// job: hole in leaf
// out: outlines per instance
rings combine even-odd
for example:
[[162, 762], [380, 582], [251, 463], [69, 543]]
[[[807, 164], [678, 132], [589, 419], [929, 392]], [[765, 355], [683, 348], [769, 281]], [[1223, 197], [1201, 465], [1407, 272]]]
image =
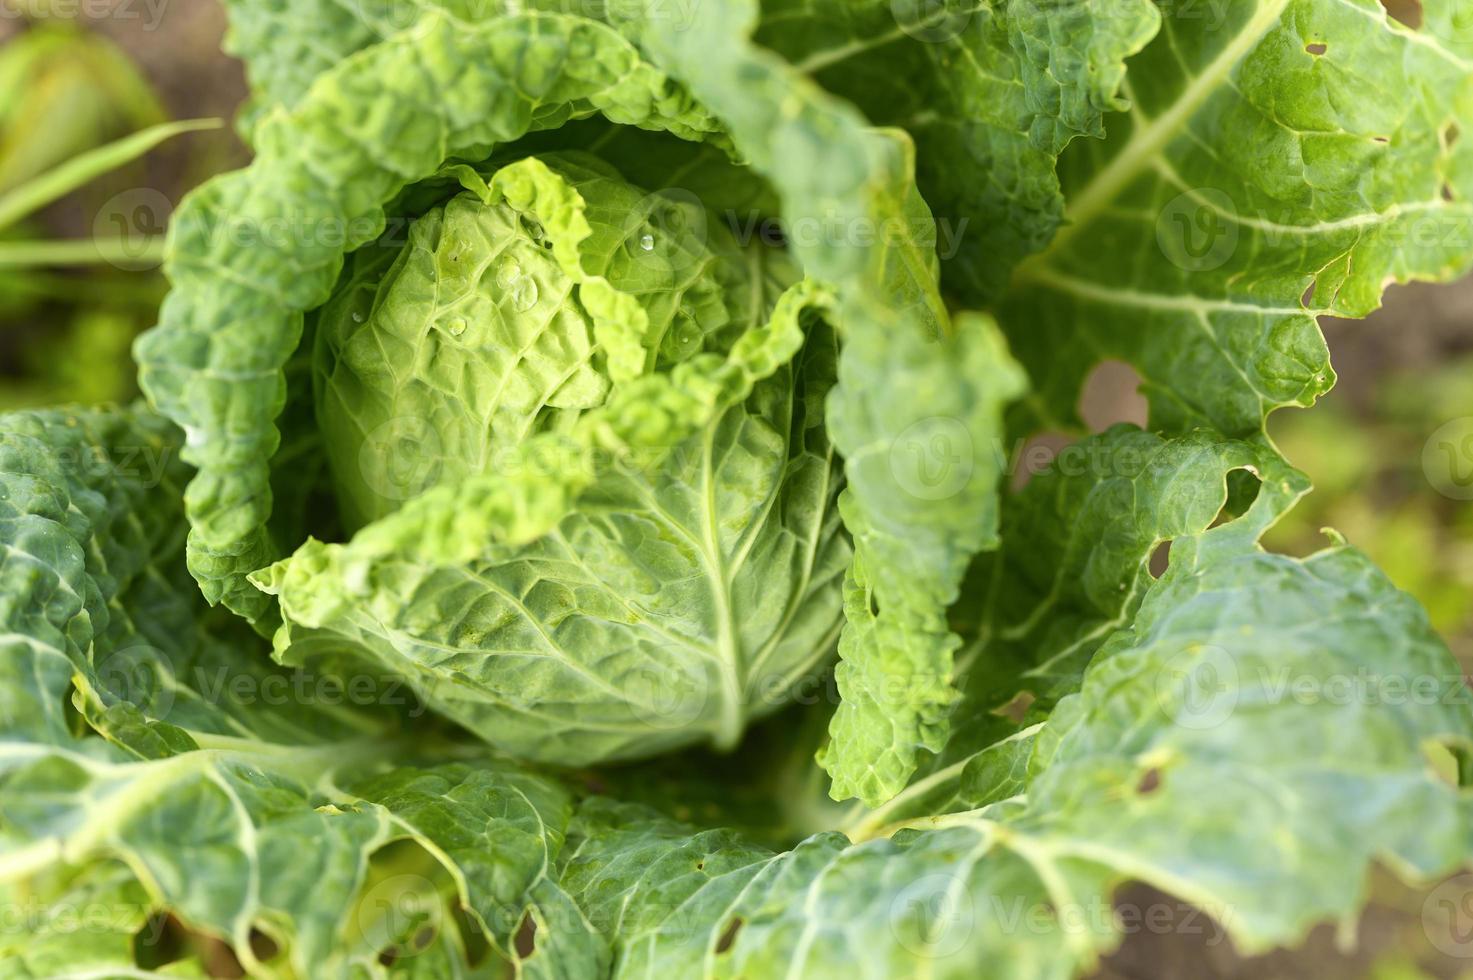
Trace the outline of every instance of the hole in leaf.
[[259, 962], [267, 962], [277, 957], [281, 950], [279, 944], [270, 936], [261, 930], [253, 928], [250, 933], [249, 940], [252, 953]]
[[879, 609], [877, 599], [873, 589], [867, 593], [867, 603], [870, 615], [873, 617], [879, 617]]
[[1156, 791], [1161, 783], [1161, 775], [1159, 769], [1153, 767], [1144, 773], [1137, 785], [1136, 790], [1139, 795], [1148, 795]]
[[545, 249], [552, 249], [552, 244], [541, 222], [523, 213], [518, 219], [521, 230], [532, 242]]
[[1432, 739], [1423, 743], [1422, 752], [1434, 774], [1448, 784], [1457, 787], [1466, 787], [1473, 781], [1473, 759], [1470, 755], [1468, 745], [1444, 739]]
[[183, 959], [187, 953], [188, 931], [172, 916], [165, 912], [155, 912], [148, 917], [133, 937], [133, 951], [135, 964], [146, 969], [156, 970], [166, 965]]
[[1035, 477], [1049, 469], [1063, 451], [1074, 442], [1068, 435], [1056, 432], [1043, 432], [1035, 435], [1023, 443], [1010, 463], [1011, 480], [1010, 487], [1015, 492], [1025, 487]]
[[457, 903], [451, 911], [450, 923], [445, 927], [452, 937], [454, 942], [458, 942], [463, 950], [466, 963], [474, 967], [486, 961], [492, 950], [478, 918], [474, 918], [468, 909]]
[[704, 870], [704, 861], [699, 861], [701, 862], [697, 862], [695, 866], [696, 870], [700, 871]]
[[1455, 194], [1450, 184], [1444, 183], [1442, 186], [1441, 191], [1442, 199], [1447, 202], [1454, 202], [1456, 199]]
[[1172, 541], [1168, 540], [1159, 544], [1151, 555], [1149, 562], [1149, 572], [1154, 579], [1160, 579], [1169, 568]]
[[1027, 715], [1028, 711], [1037, 699], [1031, 691], [1021, 691], [1005, 704], [993, 710], [993, 714], [1007, 719], [1015, 724], [1022, 724]]
[[235, 952], [228, 944], [214, 937], [191, 934], [186, 942], [192, 944], [196, 950], [195, 958], [204, 964], [208, 976], [230, 980], [247, 975]]
[[1306, 52], [1313, 56], [1318, 57], [1322, 56], [1327, 52], [1328, 48], [1327, 44], [1320, 42], [1309, 43], [1305, 48]]
[[1415, 31], [1423, 26], [1423, 9], [1421, 0], [1380, 0], [1390, 18]]
[[717, 941], [714, 952], [718, 955], [728, 952], [733, 946], [738, 933], [743, 925], [743, 920], [739, 917], [733, 919], [726, 927]]
[[1142, 378], [1130, 364], [1119, 360], [1105, 360], [1096, 365], [1088, 375], [1082, 388], [1078, 405], [1079, 415], [1091, 432], [1103, 432], [1115, 424], [1127, 423], [1145, 427], [1148, 413], [1148, 402], [1140, 392]]
[[1461, 133], [1460, 128], [1456, 122], [1449, 122], [1443, 130], [1443, 141], [1445, 146], [1450, 148], [1456, 145], [1460, 137]]
[[1306, 309], [1311, 309], [1318, 286], [1318, 281], [1313, 279], [1301, 296], [1301, 306]]
[[1262, 488], [1262, 480], [1256, 472], [1250, 469], [1242, 468], [1230, 471], [1226, 477], [1227, 496], [1223, 506], [1214, 520], [1211, 526], [1216, 527], [1241, 517], [1248, 511], [1256, 500]]
[[430, 945], [443, 929], [456, 930], [449, 898], [455, 894], [455, 884], [439, 861], [414, 840], [404, 839], [387, 844], [371, 853], [366, 877], [349, 920], [356, 941], [369, 949], [377, 950], [380, 964], [390, 966]]
[[1386, 136], [1376, 136], [1372, 137], [1372, 141], [1379, 144], [1389, 144], [1390, 138]]
[[536, 951], [537, 924], [529, 911], [523, 918], [513, 939], [513, 947], [519, 960], [525, 960], [531, 957]]

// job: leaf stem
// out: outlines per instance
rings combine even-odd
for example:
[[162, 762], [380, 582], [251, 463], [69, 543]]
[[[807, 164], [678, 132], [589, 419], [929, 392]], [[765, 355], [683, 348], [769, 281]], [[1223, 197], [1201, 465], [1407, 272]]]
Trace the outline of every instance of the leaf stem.
[[159, 265], [164, 257], [164, 238], [160, 236], [138, 243], [117, 239], [88, 239], [80, 240], [0, 242], [0, 269], [11, 269], [41, 266], [72, 266], [105, 263], [144, 270]]
[[74, 157], [42, 176], [24, 183], [0, 196], [0, 228], [7, 227], [98, 177], [130, 162], [175, 136], [190, 132], [215, 129], [222, 125], [222, 120], [214, 117], [165, 123], [145, 129]]

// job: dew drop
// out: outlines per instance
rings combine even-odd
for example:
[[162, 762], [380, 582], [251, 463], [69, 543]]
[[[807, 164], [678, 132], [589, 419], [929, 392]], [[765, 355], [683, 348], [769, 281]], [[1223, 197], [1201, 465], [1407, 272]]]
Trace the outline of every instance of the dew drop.
[[498, 265], [496, 271], [496, 281], [501, 290], [501, 294], [517, 312], [527, 312], [538, 302], [539, 290], [535, 279], [525, 271], [517, 259], [507, 256]]
[[350, 315], [354, 323], [363, 323], [365, 319], [364, 315], [361, 312], [355, 311]]
[[523, 275], [509, 289], [512, 305], [517, 312], [525, 312], [531, 309], [537, 302], [539, 293], [536, 281], [531, 276]]
[[467, 328], [467, 322], [465, 318], [461, 317], [454, 317], [447, 322], [447, 329], [450, 334], [457, 337], [463, 335]]
[[496, 269], [496, 281], [498, 285], [507, 290], [511, 289], [523, 276], [523, 271], [519, 261], [509, 256], [502, 259]]
[[640, 249], [646, 252], [654, 251], [655, 241], [653, 234], [649, 233], [644, 233], [639, 240]]
[[683, 360], [689, 357], [700, 347], [703, 337], [700, 327], [693, 315], [683, 307], [677, 314], [665, 341], [662, 345], [663, 352], [672, 359]]

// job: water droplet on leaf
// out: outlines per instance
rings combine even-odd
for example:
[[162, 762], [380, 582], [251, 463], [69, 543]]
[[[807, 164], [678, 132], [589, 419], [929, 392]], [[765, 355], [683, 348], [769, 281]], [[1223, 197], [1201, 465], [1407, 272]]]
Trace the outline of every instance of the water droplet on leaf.
[[694, 316], [683, 307], [677, 314], [662, 345], [663, 354], [674, 359], [683, 360], [695, 353], [701, 345], [703, 338], [702, 331]]
[[512, 306], [518, 312], [526, 312], [536, 305], [539, 293], [537, 284], [531, 276], [523, 275], [509, 289]]
[[510, 289], [523, 275], [523, 271], [519, 261], [509, 256], [502, 259], [496, 268], [496, 282], [504, 289]]
[[533, 277], [525, 271], [518, 260], [509, 256], [502, 259], [496, 269], [496, 281], [501, 291], [501, 296], [518, 312], [525, 312], [531, 309], [537, 302], [539, 295], [538, 285]]

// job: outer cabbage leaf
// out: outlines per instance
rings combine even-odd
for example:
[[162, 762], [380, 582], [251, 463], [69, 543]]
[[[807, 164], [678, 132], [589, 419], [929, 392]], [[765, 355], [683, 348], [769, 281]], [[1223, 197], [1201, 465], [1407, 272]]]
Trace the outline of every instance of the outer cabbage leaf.
[[949, 743], [903, 792], [872, 812], [856, 811], [845, 825], [863, 832], [898, 820], [975, 808], [1008, 796], [1017, 790], [1017, 762], [1061, 697], [1077, 691], [1083, 673], [1103, 644], [1117, 631], [1129, 627], [1154, 580], [1150, 564], [1161, 546], [1231, 520], [1240, 534], [1262, 535], [1308, 490], [1308, 480], [1287, 466], [1268, 443], [1228, 440], [1202, 429], [1177, 438], [1165, 438], [1127, 426], [1119, 426], [1065, 449], [1051, 466], [1003, 503], [1004, 545], [975, 564], [952, 618], [968, 641], [958, 661], [963, 696]]
[[1463, 705], [1445, 703], [1461, 684], [1456, 666], [1413, 600], [1398, 592], [1357, 552], [1339, 545], [1303, 561], [1263, 554], [1247, 525], [1229, 525], [1179, 540], [1173, 568], [1145, 599], [1133, 627], [1115, 632], [1085, 676], [1082, 688], [1035, 732], [1027, 776], [1013, 775], [1019, 795], [969, 813], [921, 819], [886, 829], [893, 837], [850, 845], [839, 835], [819, 835], [784, 855], [604, 805], [584, 804], [570, 831], [562, 882], [614, 944], [616, 977], [660, 972], [712, 978], [793, 973], [804, 976], [1070, 977], [1087, 968], [1119, 940], [1110, 904], [1115, 887], [1132, 879], [1154, 884], [1212, 914], [1245, 953], [1293, 942], [1324, 918], [1346, 919], [1359, 909], [1371, 863], [1384, 862], [1417, 881], [1445, 872], [1467, 853], [1466, 805], [1423, 753], [1428, 742], [1466, 747], [1473, 722]]
[[1046, 246], [1062, 219], [1064, 203], [1055, 170], [1058, 154], [1077, 136], [1104, 137], [1104, 113], [1126, 107], [1118, 95], [1127, 57], [1139, 51], [1156, 33], [1161, 17], [1149, 0], [1014, 0], [931, 4], [907, 0], [770, 0], [764, 4], [757, 39], [781, 53], [830, 92], [853, 101], [876, 124], [903, 128], [916, 140], [919, 187], [938, 218], [938, 239], [947, 285], [973, 304], [994, 300], [1016, 262]]
[[[272, 972], [253, 954], [252, 929], [270, 936], [297, 975], [344, 976], [381, 972], [382, 955], [439, 962], [428, 975], [467, 975], [469, 951], [489, 940], [506, 956], [529, 903], [559, 900], [546, 875], [572, 806], [568, 792], [543, 778], [481, 760], [422, 768], [385, 766], [411, 754], [380, 712], [358, 711], [325, 697], [273, 696], [269, 679], [283, 680], [249, 631], [232, 619], [216, 625], [183, 566], [178, 434], [167, 422], [140, 408], [23, 412], [0, 416], [0, 540], [4, 557], [5, 708], [0, 736], [0, 893], [28, 918], [0, 941], [0, 971], [59, 977], [59, 966], [138, 976], [133, 935], [168, 911], [190, 929], [223, 939], [255, 974]], [[85, 899], [101, 904], [113, 917], [78, 936], [76, 917]], [[469, 908], [472, 945], [452, 910]], [[589, 932], [584, 955], [598, 959], [602, 945]], [[435, 733], [422, 721], [415, 744], [425, 748]], [[173, 964], [164, 972], [183, 976], [189, 964]]]
[[1144, 378], [1155, 429], [1178, 431], [1207, 424], [1231, 436], [1254, 435], [1268, 413], [1284, 405], [1310, 405], [1334, 380], [1316, 316], [1362, 317], [1377, 306], [1386, 283], [1450, 278], [1468, 267], [1473, 248], [1468, 197], [1473, 185], [1466, 144], [1455, 133], [1468, 127], [1473, 75], [1454, 23], [1456, 3], [1428, 4], [1425, 25], [1414, 31], [1392, 21], [1377, 0], [1258, 0], [1224, 5], [1216, 17], [1178, 8], [1168, 13], [1159, 39], [1132, 61], [1126, 89], [1132, 111], [1108, 120], [1109, 139], [1076, 143], [1061, 162], [1067, 222], [1046, 251], [1021, 266], [999, 316], [1038, 389], [1019, 421], [1069, 429], [1084, 375], [1101, 358], [1128, 360]]
[[178, 442], [167, 423], [148, 412], [61, 410], [0, 415], [0, 539], [4, 548], [0, 617], [4, 637], [0, 659], [0, 734], [55, 743], [70, 735], [62, 707], [74, 673], [120, 652], [155, 641], [175, 645], [171, 628], [178, 620], [176, 583], [161, 570], [182, 551], [177, 500], [184, 473], [178, 458]]
[[[63, 706], [75, 686], [75, 705], [91, 726], [132, 753], [152, 758], [193, 746], [195, 736], [266, 736], [288, 740], [342, 738], [398, 727], [397, 710], [300, 713], [280, 697], [261, 698], [261, 692], [290, 691], [299, 680], [274, 667], [234, 619], [210, 616], [182, 564], [184, 550], [181, 491], [186, 476], [177, 429], [142, 408], [60, 409], [0, 415], [0, 494], [7, 588], [0, 603], [7, 638], [0, 732], [6, 738], [67, 744], [74, 726]], [[387, 702], [385, 683], [378, 681], [373, 695]], [[401, 692], [396, 702], [407, 707], [413, 701]]]
[[293, 107], [318, 76], [328, 70], [345, 57], [377, 41], [381, 37], [364, 17], [368, 3], [356, 0], [226, 0], [230, 24], [222, 44], [224, 51], [244, 60], [253, 97], [242, 112], [240, 126], [248, 137], [261, 117], [277, 106]]
[[154, 906], [145, 889], [125, 865], [103, 863], [78, 871], [66, 871], [27, 882], [21, 887], [0, 885], [0, 897], [13, 912], [0, 941], [0, 969], [6, 976], [64, 978], [91, 976], [142, 978], [150, 977], [207, 977], [203, 964], [192, 961], [174, 961], [157, 970], [140, 968], [137, 948], [162, 944], [166, 919], [151, 915]]
[[531, 10], [587, 14], [586, 5], [548, 0], [531, 3], [513, 3], [506, 0], [224, 0], [229, 16], [229, 28], [222, 46], [226, 52], [244, 60], [253, 98], [243, 109], [240, 124], [249, 139], [261, 119], [277, 107], [292, 108], [303, 98], [316, 79], [346, 58], [395, 35], [416, 29], [421, 16], [427, 12], [442, 13], [460, 22], [478, 22]]
[[[149, 761], [106, 760], [93, 750], [0, 745], [0, 884], [21, 883], [68, 868], [104, 868], [121, 861], [142, 885], [146, 898], [133, 891], [137, 909], [169, 911], [191, 929], [224, 940], [253, 975], [269, 975], [274, 968], [255, 958], [252, 930], [269, 935], [298, 975], [338, 977], [384, 974], [379, 964], [402, 959], [405, 970], [422, 963], [430, 976], [467, 975], [467, 941], [492, 940], [506, 957], [536, 889], [555, 898], [556, 889], [544, 880], [570, 812], [567, 794], [546, 780], [485, 763], [394, 769], [369, 777], [351, 773], [384, 756], [386, 744], [295, 746], [240, 742]], [[32, 934], [30, 942], [8, 954], [29, 961], [45, 934]], [[590, 932], [582, 945], [596, 959], [602, 947]], [[467, 926], [451, 914], [458, 905], [467, 909]]]

